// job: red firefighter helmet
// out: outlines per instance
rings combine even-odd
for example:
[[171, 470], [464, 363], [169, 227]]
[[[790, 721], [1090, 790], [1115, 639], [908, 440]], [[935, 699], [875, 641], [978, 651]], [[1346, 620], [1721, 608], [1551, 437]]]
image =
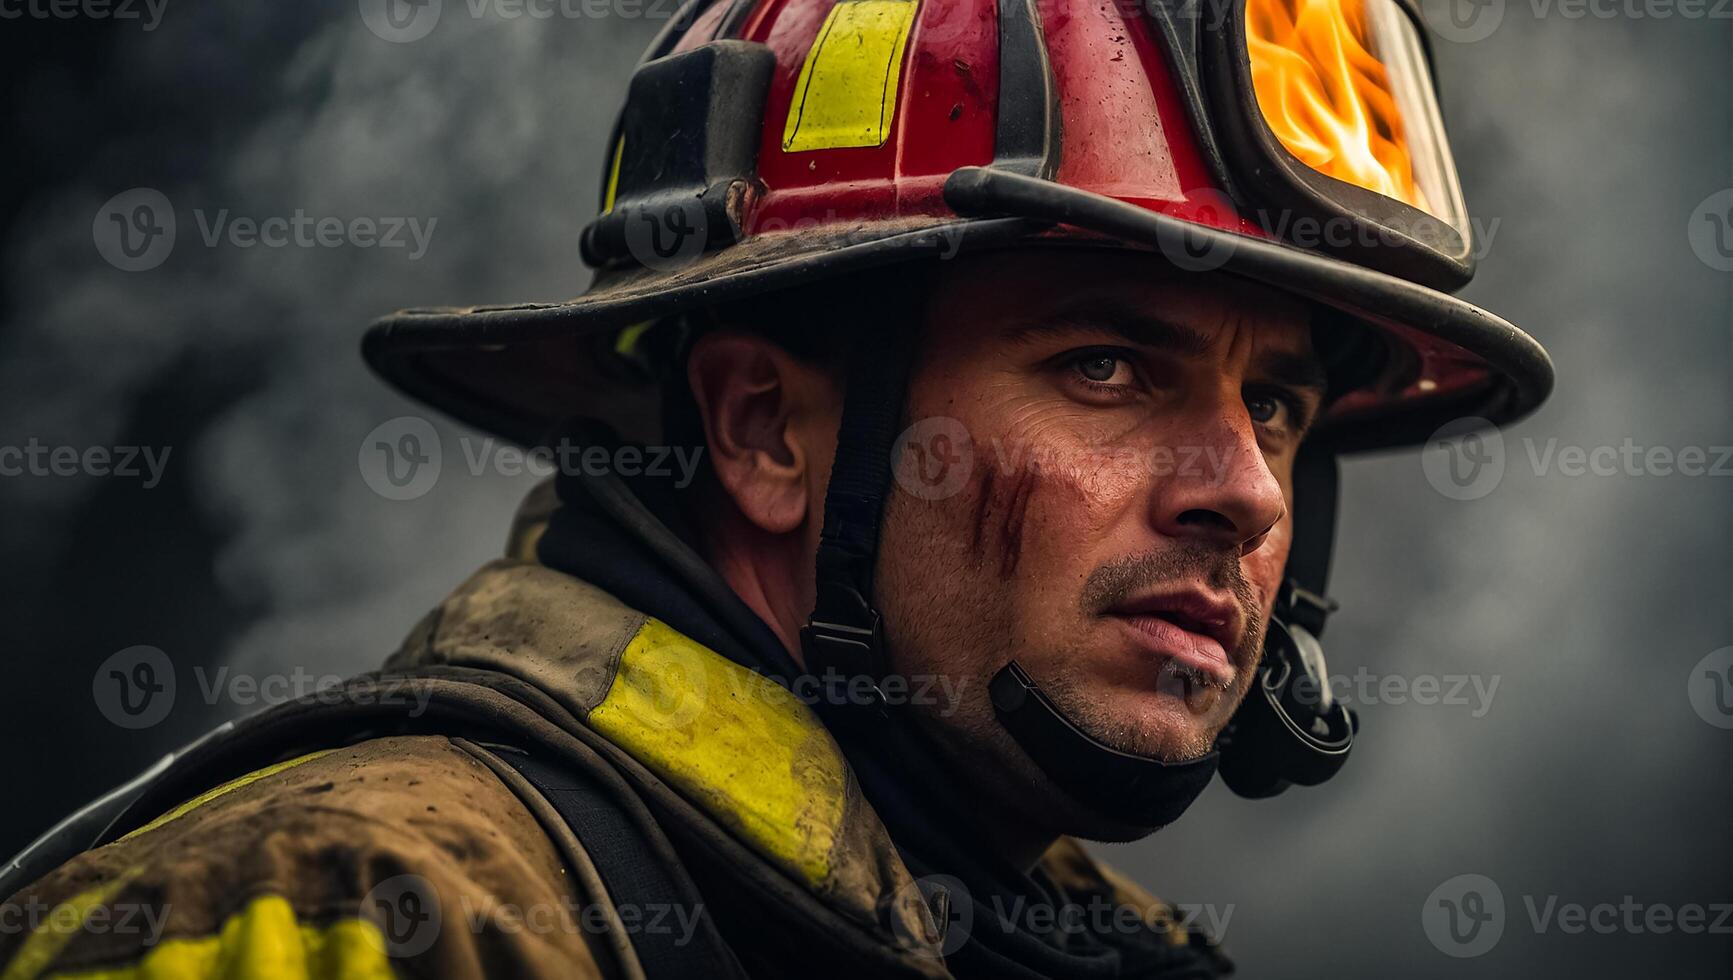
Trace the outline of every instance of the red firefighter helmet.
[[533, 444], [574, 414], [607, 419], [628, 437], [655, 439], [659, 406], [653, 377], [636, 366], [647, 333], [689, 310], [892, 263], [1036, 244], [1139, 249], [1165, 265], [1259, 281], [1314, 301], [1325, 316], [1365, 327], [1356, 389], [1336, 398], [1310, 439], [1337, 452], [1421, 442], [1443, 421], [1470, 416], [1504, 424], [1533, 410], [1551, 390], [1552, 364], [1535, 340], [1500, 318], [1448, 294], [1473, 276], [1474, 240], [1439, 114], [1421, 22], [1408, 0], [696, 0], [684, 6], [638, 66], [608, 147], [600, 216], [582, 232], [582, 258], [597, 270], [591, 289], [570, 302], [402, 311], [375, 324], [363, 345], [370, 365], [402, 390], [474, 425]]

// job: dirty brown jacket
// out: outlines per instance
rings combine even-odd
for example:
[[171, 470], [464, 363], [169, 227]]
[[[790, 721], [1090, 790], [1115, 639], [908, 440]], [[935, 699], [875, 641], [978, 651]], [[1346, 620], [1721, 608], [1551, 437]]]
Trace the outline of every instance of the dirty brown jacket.
[[[946, 937], [821, 721], [786, 690], [578, 579], [537, 564], [523, 547], [480, 570], [420, 623], [383, 671], [355, 679], [342, 695], [279, 705], [187, 755], [116, 822], [115, 839], [65, 862], [0, 905], [0, 980], [40, 977], [644, 977], [638, 943], [646, 930], [718, 928], [730, 940], [715, 975], [828, 975], [943, 977]], [[691, 900], [656, 909], [633, 908], [612, 898], [581, 826], [573, 828], [507, 759], [519, 751], [588, 772], [643, 823], [642, 846]], [[1074, 895], [1102, 896], [1175, 945], [1190, 941], [1171, 908], [1095, 861], [1067, 839], [1044, 857], [1044, 870]]]

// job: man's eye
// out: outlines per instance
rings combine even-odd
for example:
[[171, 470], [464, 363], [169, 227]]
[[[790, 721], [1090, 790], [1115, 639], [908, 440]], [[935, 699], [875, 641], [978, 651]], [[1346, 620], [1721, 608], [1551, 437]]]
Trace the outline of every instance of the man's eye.
[[1278, 394], [1264, 393], [1247, 394], [1245, 401], [1249, 415], [1254, 424], [1279, 429], [1289, 429], [1298, 427], [1302, 413], [1298, 405], [1288, 398]]
[[1134, 380], [1134, 373], [1130, 364], [1124, 357], [1109, 353], [1089, 353], [1078, 358], [1074, 363], [1075, 368], [1084, 379], [1095, 384], [1122, 386], [1131, 384]]
[[1273, 396], [1261, 395], [1248, 397], [1246, 403], [1252, 421], [1259, 424], [1267, 424], [1276, 419], [1281, 413], [1284, 407], [1280, 401]]

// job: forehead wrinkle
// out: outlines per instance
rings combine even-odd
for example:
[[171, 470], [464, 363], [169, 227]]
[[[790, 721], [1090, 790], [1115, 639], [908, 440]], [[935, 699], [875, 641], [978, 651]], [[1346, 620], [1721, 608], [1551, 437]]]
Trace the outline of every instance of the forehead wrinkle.
[[1060, 333], [1094, 330], [1114, 333], [1133, 344], [1195, 358], [1207, 355], [1213, 345], [1213, 337], [1192, 327], [1166, 319], [1137, 304], [1109, 298], [1091, 297], [1071, 303], [1038, 318], [1012, 324], [1005, 332], [1007, 339], [1020, 342]]

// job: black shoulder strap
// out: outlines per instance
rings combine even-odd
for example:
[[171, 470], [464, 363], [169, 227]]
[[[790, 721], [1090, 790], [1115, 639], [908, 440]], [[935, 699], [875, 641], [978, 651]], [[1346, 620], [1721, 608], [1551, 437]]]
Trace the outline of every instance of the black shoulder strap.
[[736, 957], [721, 936], [708, 910], [668, 872], [644, 838], [645, 832], [612, 795], [591, 776], [572, 766], [563, 766], [516, 751], [497, 751], [497, 755], [520, 773], [549, 802], [581, 842], [600, 875], [615, 908], [627, 913], [629, 938], [648, 978], [745, 977]]

